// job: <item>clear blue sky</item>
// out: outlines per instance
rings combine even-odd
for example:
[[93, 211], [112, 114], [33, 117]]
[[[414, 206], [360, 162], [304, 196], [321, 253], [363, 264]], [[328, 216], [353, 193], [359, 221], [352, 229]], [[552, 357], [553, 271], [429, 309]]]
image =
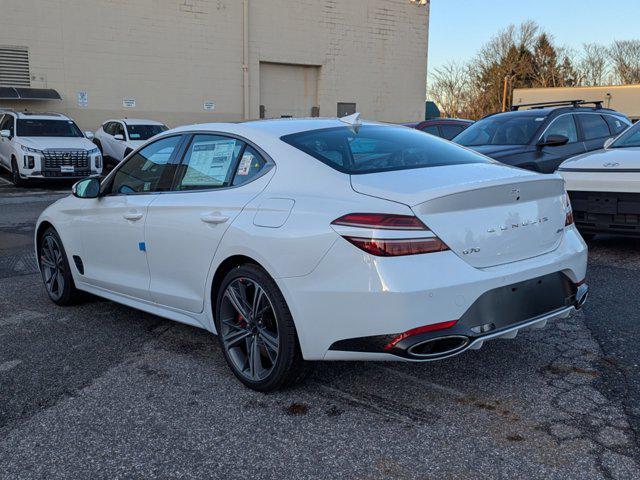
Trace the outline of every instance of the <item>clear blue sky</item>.
[[596, 42], [606, 44], [618, 39], [640, 39], [640, 0], [620, 0], [616, 1], [596, 0], [431, 0], [431, 8], [429, 50], [429, 71], [451, 60], [464, 61], [471, 58], [485, 42], [500, 30], [512, 23], [518, 24], [529, 19], [534, 20], [553, 36], [558, 44], [578, 48], [584, 43]]

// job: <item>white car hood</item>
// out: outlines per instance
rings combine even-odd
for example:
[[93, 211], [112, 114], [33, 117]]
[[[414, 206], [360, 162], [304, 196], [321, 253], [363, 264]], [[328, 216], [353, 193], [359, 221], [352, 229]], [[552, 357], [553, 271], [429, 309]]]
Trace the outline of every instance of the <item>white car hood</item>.
[[560, 165], [559, 171], [588, 170], [610, 170], [612, 171], [619, 170], [640, 169], [640, 147], [629, 147], [627, 148], [613, 148], [591, 152], [574, 157], [567, 160]]
[[145, 140], [130, 140], [126, 142], [126, 146], [134, 150], [141, 146], [142, 145], [148, 141]]
[[28, 147], [41, 150], [58, 149], [67, 149], [90, 150], [96, 147], [95, 145], [87, 139], [83, 137], [18, 137], [18, 143]]

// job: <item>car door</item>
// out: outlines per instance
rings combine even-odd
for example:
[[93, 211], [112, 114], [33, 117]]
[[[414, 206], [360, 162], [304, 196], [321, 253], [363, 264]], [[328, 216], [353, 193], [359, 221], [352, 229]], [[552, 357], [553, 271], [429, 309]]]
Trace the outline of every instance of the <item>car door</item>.
[[147, 241], [147, 257], [151, 276], [150, 289], [152, 299], [159, 304], [194, 313], [202, 312], [204, 307], [205, 287], [211, 263], [223, 235], [248, 202], [261, 192], [267, 185], [273, 163], [255, 147], [246, 144], [243, 140], [224, 135], [196, 134], [191, 139], [186, 149], [183, 162], [179, 167], [173, 192], [156, 198], [150, 206], [145, 227], [145, 237]]
[[[8, 138], [0, 137], [0, 163], [7, 168], [11, 169], [11, 140]], [[0, 120], [0, 130], [9, 130], [13, 136], [14, 133], [13, 115], [5, 114]]]
[[143, 149], [111, 173], [103, 183], [100, 198], [86, 200], [79, 215], [79, 222], [83, 248], [84, 282], [109, 291], [149, 301], [149, 270], [147, 262], [144, 228], [148, 207], [160, 192], [168, 191], [171, 187], [175, 172], [175, 160], [183, 136], [177, 135], [157, 140]]
[[[127, 146], [127, 135], [126, 130], [124, 126], [121, 122], [115, 122], [113, 133], [114, 132], [113, 136], [111, 137], [112, 143], [112, 147], [114, 155], [113, 158], [120, 162], [124, 158], [124, 154], [126, 150]], [[122, 135], [122, 140], [116, 139], [115, 136], [118, 135]]]
[[535, 163], [539, 171], [546, 173], [553, 173], [564, 160], [571, 157], [585, 152], [584, 144], [580, 140], [575, 119], [573, 114], [562, 114], [552, 121], [540, 137], [538, 141], [545, 141], [550, 135], [562, 135], [569, 139], [567, 143], [563, 145], [551, 146], [544, 146], [540, 149]]
[[591, 151], [603, 148], [605, 141], [609, 138], [613, 137], [608, 125], [602, 115], [593, 113], [580, 113], [576, 115], [579, 121], [580, 126], [586, 151]]

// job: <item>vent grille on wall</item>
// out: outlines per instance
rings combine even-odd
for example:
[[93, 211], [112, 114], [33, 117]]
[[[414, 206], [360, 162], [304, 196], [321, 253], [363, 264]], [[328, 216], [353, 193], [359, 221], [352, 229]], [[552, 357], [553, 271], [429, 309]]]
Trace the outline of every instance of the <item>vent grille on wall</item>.
[[30, 87], [29, 55], [28, 48], [26, 47], [0, 46], [0, 85], [6, 86], [25, 87]]

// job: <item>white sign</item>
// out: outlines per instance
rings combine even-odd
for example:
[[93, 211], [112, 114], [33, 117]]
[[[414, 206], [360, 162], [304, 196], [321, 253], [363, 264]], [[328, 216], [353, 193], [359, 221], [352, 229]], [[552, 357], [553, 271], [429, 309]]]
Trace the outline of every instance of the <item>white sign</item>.
[[212, 101], [205, 101], [203, 104], [203, 109], [207, 111], [211, 111], [215, 110], [215, 103]]
[[124, 98], [122, 102], [123, 107], [126, 108], [135, 108], [136, 106], [136, 99], [134, 98]]
[[88, 93], [85, 91], [78, 91], [77, 94], [77, 106], [80, 108], [86, 108], [88, 105]]

